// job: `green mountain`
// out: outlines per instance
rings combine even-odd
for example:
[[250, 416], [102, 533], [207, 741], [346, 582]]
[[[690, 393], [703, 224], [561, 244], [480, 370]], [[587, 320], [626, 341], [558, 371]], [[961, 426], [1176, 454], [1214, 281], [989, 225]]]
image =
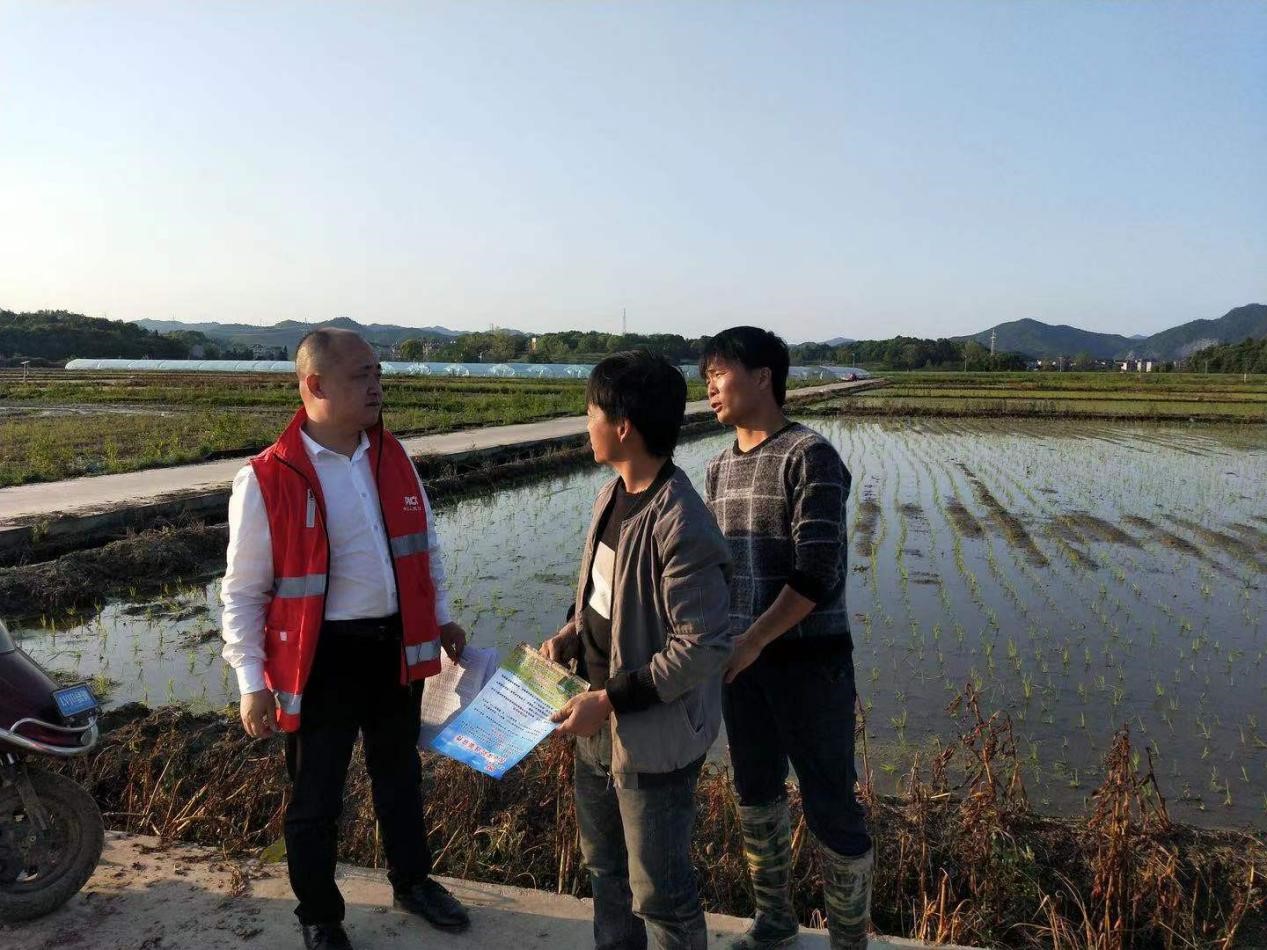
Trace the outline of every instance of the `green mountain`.
[[1249, 304], [1233, 309], [1219, 319], [1199, 319], [1155, 334], [1139, 344], [1144, 351], [1140, 356], [1168, 359], [1184, 359], [1203, 348], [1220, 343], [1230, 344], [1239, 343], [1247, 339], [1261, 339], [1267, 336], [1267, 304]]
[[1267, 374], [1267, 337], [1257, 339], [1246, 339], [1237, 344], [1223, 344], [1199, 350], [1192, 354], [1191, 363], [1196, 370], [1204, 372]]
[[1045, 358], [1086, 353], [1098, 359], [1112, 359], [1129, 350], [1138, 343], [1125, 336], [1092, 332], [1065, 325], [1050, 325], [1029, 318], [1002, 324], [973, 335], [956, 339], [971, 339], [989, 348], [993, 333], [996, 352], [1016, 352], [1035, 358]]
[[1195, 320], [1146, 337], [1128, 337], [1116, 334], [1097, 333], [1065, 325], [1050, 325], [1031, 319], [1008, 322], [961, 339], [971, 339], [988, 347], [993, 333], [996, 351], [1022, 353], [1033, 358], [1072, 357], [1079, 354], [1087, 354], [1098, 359], [1142, 358], [1168, 360], [1185, 359], [1198, 349], [1222, 343], [1238, 343], [1247, 338], [1267, 338], [1267, 304], [1249, 304], [1235, 308], [1220, 318]]
[[132, 323], [89, 317], [64, 311], [41, 311], [24, 314], [0, 309], [0, 356], [29, 357], [56, 360], [72, 357], [95, 358], [185, 358], [189, 350], [187, 342], [163, 336]]

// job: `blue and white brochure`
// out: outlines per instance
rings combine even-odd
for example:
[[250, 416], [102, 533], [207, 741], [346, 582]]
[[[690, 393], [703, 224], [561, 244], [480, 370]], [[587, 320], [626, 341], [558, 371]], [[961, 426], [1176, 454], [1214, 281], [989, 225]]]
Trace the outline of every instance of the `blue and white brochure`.
[[500, 779], [558, 726], [549, 719], [572, 698], [588, 689], [588, 683], [562, 666], [542, 656], [530, 646], [521, 643], [515, 647], [472, 701], [427, 744], [430, 749], [461, 762], [482, 773]]

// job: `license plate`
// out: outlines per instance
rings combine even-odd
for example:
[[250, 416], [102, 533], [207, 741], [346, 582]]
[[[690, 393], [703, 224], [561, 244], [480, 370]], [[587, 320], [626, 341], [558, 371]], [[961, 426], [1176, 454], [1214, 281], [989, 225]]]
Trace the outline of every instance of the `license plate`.
[[87, 684], [80, 684], [70, 687], [57, 690], [53, 693], [53, 697], [62, 715], [67, 718], [97, 709], [98, 703]]

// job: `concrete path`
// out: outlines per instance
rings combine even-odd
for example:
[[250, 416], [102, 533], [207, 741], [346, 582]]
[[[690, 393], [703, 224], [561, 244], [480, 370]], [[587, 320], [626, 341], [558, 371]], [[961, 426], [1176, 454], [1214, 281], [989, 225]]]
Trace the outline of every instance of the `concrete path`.
[[[254, 947], [276, 950], [302, 946], [284, 866], [231, 862], [212, 849], [183, 844], [160, 847], [157, 839], [109, 833], [101, 865], [84, 890], [59, 911], [37, 921], [0, 928], [0, 949], [12, 950], [60, 950], [67, 947], [106, 950], [225, 950]], [[433, 930], [421, 920], [391, 909], [390, 890], [384, 872], [340, 865], [338, 876], [347, 905], [346, 926], [357, 950], [414, 950], [419, 947], [465, 950], [582, 950], [593, 946], [590, 901], [525, 889], [442, 879], [471, 910], [473, 928], [459, 936]], [[709, 914], [710, 947], [723, 947], [728, 936], [744, 931], [746, 920]], [[803, 930], [797, 947], [827, 949], [828, 942], [824, 931]], [[871, 950], [926, 946], [909, 940], [872, 938]]]
[[[0, 489], [0, 535], [21, 533], [25, 539], [31, 525], [38, 525], [41, 532], [56, 530], [56, 522], [72, 520], [81, 522], [75, 530], [96, 527], [91, 523], [123, 510], [152, 509], [156, 515], [169, 516], [173, 503], [200, 514], [226, 504], [233, 476], [247, 460], [246, 456], [220, 461], [9, 487]], [[411, 457], [444, 457], [522, 445], [527, 446], [576, 437], [585, 433], [586, 421], [583, 416], [504, 426], [478, 428], [405, 439], [404, 444]], [[794, 402], [868, 388], [883, 383], [877, 379], [796, 389], [789, 392], [789, 400]], [[687, 404], [687, 419], [712, 416], [705, 400]]]

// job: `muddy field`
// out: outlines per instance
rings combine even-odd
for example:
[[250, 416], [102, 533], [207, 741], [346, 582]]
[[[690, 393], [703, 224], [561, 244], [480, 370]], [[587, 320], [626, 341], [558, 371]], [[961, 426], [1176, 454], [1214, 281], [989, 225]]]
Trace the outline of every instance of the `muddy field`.
[[[1262, 579], [1267, 561], [1267, 437], [1244, 427], [1171, 427], [1079, 422], [869, 421], [833, 419], [814, 422], [837, 444], [853, 472], [850, 596], [857, 671], [877, 791], [894, 792], [917, 753], [933, 754], [952, 732], [945, 704], [969, 682], [980, 690], [983, 705], [1012, 715], [1035, 809], [1045, 812], [1080, 814], [1102, 776], [1104, 757], [1117, 728], [1129, 723], [1137, 749], [1149, 749], [1175, 818], [1203, 825], [1267, 827], [1267, 733], [1260, 719], [1267, 708]], [[604, 474], [586, 469], [445, 506], [439, 520], [456, 609], [477, 643], [506, 645], [550, 634], [564, 616], [591, 500]], [[218, 656], [217, 586], [210, 577], [205, 584], [114, 600], [86, 618], [34, 617], [16, 625], [27, 649], [68, 676], [99, 677], [113, 700], [180, 701], [207, 709], [233, 698], [232, 682]], [[685, 444], [678, 460], [699, 485], [706, 460], [729, 443], [723, 436]]]

